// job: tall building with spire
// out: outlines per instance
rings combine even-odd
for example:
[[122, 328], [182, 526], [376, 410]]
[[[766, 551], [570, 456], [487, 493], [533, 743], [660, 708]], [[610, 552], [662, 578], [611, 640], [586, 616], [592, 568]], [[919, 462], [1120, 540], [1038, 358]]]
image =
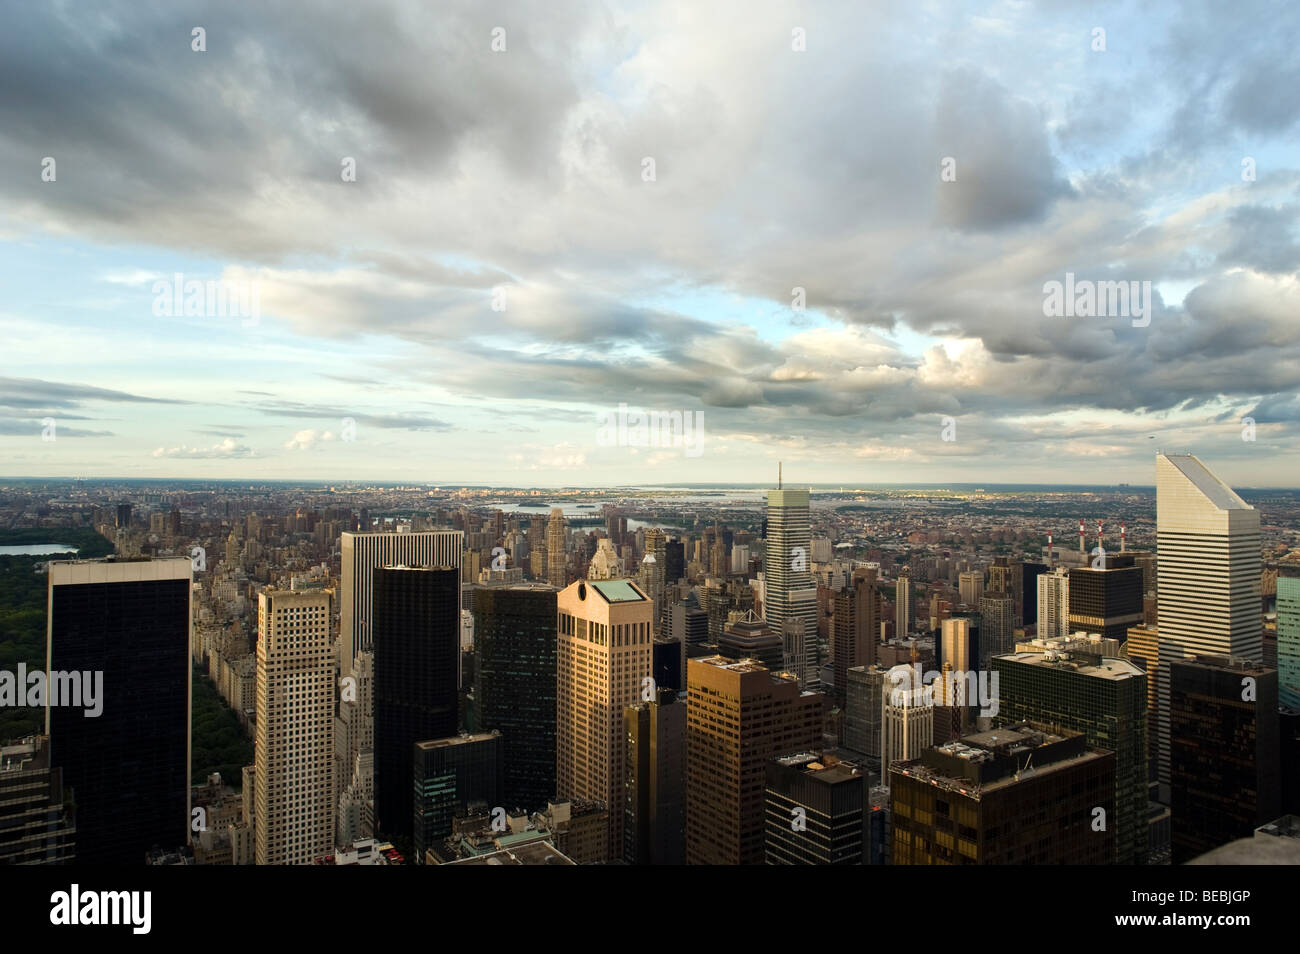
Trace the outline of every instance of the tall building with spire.
[[1156, 458], [1157, 512], [1159, 666], [1157, 670], [1158, 721], [1160, 761], [1159, 776], [1162, 788], [1170, 783], [1168, 761], [1162, 756], [1169, 751], [1170, 663], [1195, 655], [1228, 656], [1258, 662], [1262, 660], [1262, 620], [1260, 590], [1260, 515], [1193, 455], [1160, 455]]
[[779, 469], [778, 488], [768, 491], [766, 517], [767, 530], [764, 569], [765, 586], [763, 612], [774, 632], [784, 632], [786, 621], [796, 621], [803, 625], [806, 659], [804, 671], [798, 674], [806, 687], [819, 685], [818, 673], [816, 581], [809, 569], [811, 539], [810, 528], [810, 490], [784, 489]]

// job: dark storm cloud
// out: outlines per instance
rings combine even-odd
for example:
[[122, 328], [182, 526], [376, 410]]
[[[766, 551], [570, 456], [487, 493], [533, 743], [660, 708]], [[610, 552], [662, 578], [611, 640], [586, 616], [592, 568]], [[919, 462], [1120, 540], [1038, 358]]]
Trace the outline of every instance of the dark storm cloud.
[[1014, 96], [982, 72], [969, 67], [949, 73], [942, 84], [936, 111], [936, 138], [944, 157], [951, 157], [954, 161], [955, 181], [939, 181], [937, 159], [935, 176], [940, 222], [965, 230], [985, 231], [1041, 221], [1051, 203], [1073, 193], [1061, 176], [1047, 137], [1043, 115], [1029, 102]]

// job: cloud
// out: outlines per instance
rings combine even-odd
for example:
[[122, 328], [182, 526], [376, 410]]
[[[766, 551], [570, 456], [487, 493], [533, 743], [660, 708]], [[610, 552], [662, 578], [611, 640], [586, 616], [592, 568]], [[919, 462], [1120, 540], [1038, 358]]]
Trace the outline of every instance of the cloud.
[[[809, 50], [791, 51], [789, 10], [729, 2], [616, 8], [559, 0], [542, 16], [526, 5], [450, 0], [436, 9], [397, 2], [242, 7], [181, 0], [163, 10], [112, 1], [75, 20], [59, 7], [26, 7], [1, 37], [0, 164], [19, 170], [43, 154], [58, 157], [58, 184], [19, 174], [0, 178], [1, 235], [71, 236], [114, 254], [90, 255], [86, 272], [125, 296], [188, 257], [206, 272], [258, 281], [263, 322], [246, 356], [287, 399], [245, 390], [226, 438], [241, 439], [260, 415], [303, 427], [289, 449], [316, 447], [348, 417], [362, 429], [436, 432], [457, 460], [480, 438], [479, 421], [505, 415], [536, 428], [547, 466], [572, 468], [594, 407], [628, 405], [699, 410], [746, 449], [788, 441], [846, 463], [982, 454], [975, 438], [1022, 443], [1033, 461], [1123, 442], [1057, 438], [1080, 415], [1128, 415], [1145, 432], [1171, 414], [1210, 420], [1242, 407], [1282, 407], [1300, 387], [1300, 337], [1293, 331], [1300, 243], [1293, 227], [1300, 191], [1292, 140], [1300, 105], [1267, 91], [1292, 88], [1300, 12], [1275, 5], [1158, 4], [1108, 13], [1109, 51], [1095, 54], [1068, 4], [995, 4], [942, 15], [921, 4], [823, 5], [799, 11]], [[122, 390], [130, 355], [105, 354], [97, 386], [0, 378], [0, 411], [16, 419], [93, 413], [93, 402], [165, 403]], [[1044, 319], [1041, 286], [1070, 272], [1085, 280], [1151, 281], [1156, 291], [1150, 328], [1108, 319]], [[904, 454], [939, 414], [959, 417], [970, 442]], [[194, 360], [193, 339], [149, 335], [150, 370]], [[208, 53], [189, 50], [191, 24], [206, 25]], [[1241, 182], [1239, 159], [1259, 158], [1259, 180]], [[506, 24], [508, 51], [493, 53], [489, 29]], [[339, 178], [342, 157], [357, 160], [357, 182]], [[956, 181], [940, 181], [942, 157], [956, 159]], [[807, 290], [807, 311], [790, 310], [794, 286]], [[657, 164], [653, 182], [640, 175], [647, 155]]]
[[209, 448], [200, 448], [181, 445], [169, 448], [159, 447], [153, 451], [152, 456], [156, 458], [173, 459], [219, 459], [252, 458], [257, 456], [253, 449], [245, 445], [239, 444], [232, 438], [228, 438]]
[[335, 435], [329, 431], [318, 431], [314, 429], [300, 430], [284, 445], [285, 449], [306, 451], [311, 449], [322, 443], [336, 441]]

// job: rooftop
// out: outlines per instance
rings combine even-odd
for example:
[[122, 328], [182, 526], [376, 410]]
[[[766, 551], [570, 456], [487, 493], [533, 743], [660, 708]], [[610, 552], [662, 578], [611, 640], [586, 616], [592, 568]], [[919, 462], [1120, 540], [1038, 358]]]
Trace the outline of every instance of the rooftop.
[[637, 602], [647, 601], [647, 597], [630, 581], [625, 580], [586, 580], [588, 586], [597, 591], [608, 603]]
[[1284, 815], [1256, 829], [1255, 834], [1256, 839], [1263, 836], [1296, 839], [1300, 839], [1300, 817], [1293, 815]]
[[[1046, 652], [1017, 652], [994, 657], [1024, 664], [1075, 671], [1084, 675], [1116, 681], [1146, 675], [1143, 671], [1127, 660], [1111, 657], [1103, 657], [1073, 654], [1069, 652], [1050, 651]], [[1097, 663], [1091, 663], [1091, 659], [1098, 659]]]
[[499, 731], [494, 731], [471, 734], [466, 732], [456, 736], [433, 740], [423, 740], [415, 743], [420, 749], [427, 750], [488, 740], [500, 735]]
[[1254, 509], [1247, 504], [1230, 488], [1217, 477], [1194, 455], [1163, 455], [1175, 467], [1215, 506], [1222, 510], [1247, 510]]
[[574, 865], [573, 861], [559, 851], [549, 842], [543, 841], [512, 848], [507, 848], [477, 856], [447, 863], [457, 865]]

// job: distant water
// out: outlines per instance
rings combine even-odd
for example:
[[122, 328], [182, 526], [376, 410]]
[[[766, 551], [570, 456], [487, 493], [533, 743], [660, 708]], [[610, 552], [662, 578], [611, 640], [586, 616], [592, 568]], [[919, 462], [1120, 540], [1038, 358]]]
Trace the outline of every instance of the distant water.
[[0, 546], [0, 556], [7, 555], [39, 555], [69, 553], [75, 554], [79, 551], [74, 548], [55, 543], [48, 544], [18, 545]]

